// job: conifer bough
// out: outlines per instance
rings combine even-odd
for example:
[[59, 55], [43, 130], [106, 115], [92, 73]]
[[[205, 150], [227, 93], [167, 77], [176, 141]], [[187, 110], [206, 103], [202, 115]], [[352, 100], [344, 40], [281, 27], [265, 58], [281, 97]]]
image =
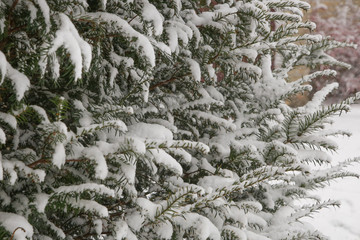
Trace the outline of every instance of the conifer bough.
[[[281, 239], [327, 239], [311, 226], [301, 222], [303, 218], [325, 207], [339, 205], [335, 200], [323, 202], [308, 191], [325, 186], [332, 179], [356, 175], [345, 170], [350, 161], [326, 170], [313, 170], [312, 164], [328, 164], [332, 159], [325, 150], [335, 151], [338, 146], [327, 137], [345, 132], [323, 132], [331, 116], [348, 111], [356, 96], [336, 105], [325, 107], [321, 105], [324, 98], [336, 85], [331, 85], [318, 92], [310, 102], [300, 108], [291, 108], [285, 103], [290, 96], [309, 90], [308, 83], [320, 76], [336, 74], [330, 70], [313, 72], [289, 84], [289, 72], [299, 66], [343, 65], [327, 54], [326, 50], [346, 45], [311, 33], [315, 26], [312, 22], [302, 22], [303, 12], [311, 8], [306, 2], [294, 0], [222, 0], [214, 1], [176, 0], [172, 1], [154, 0], [95, 1], [91, 0], [5, 0], [0, 3], [0, 238], [5, 239], [233, 239], [250, 240]], [[298, 199], [305, 199], [310, 205], [295, 204]]]

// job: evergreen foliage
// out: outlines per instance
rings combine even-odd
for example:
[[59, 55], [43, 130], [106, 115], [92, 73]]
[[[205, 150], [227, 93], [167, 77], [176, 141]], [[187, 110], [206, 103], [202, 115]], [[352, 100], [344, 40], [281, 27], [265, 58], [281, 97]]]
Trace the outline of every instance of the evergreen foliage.
[[[339, 104], [326, 107], [321, 106], [324, 97], [337, 86], [333, 84], [317, 93], [311, 102], [294, 110], [284, 103], [290, 96], [310, 89], [307, 83], [319, 76], [334, 75], [334, 71], [328, 70], [315, 72], [291, 83], [287, 83], [289, 71], [299, 66], [343, 65], [324, 52], [344, 44], [310, 33], [316, 26], [310, 22], [302, 22], [303, 11], [309, 10], [309, 4], [296, 0], [224, 0], [220, 1], [186, 0], [114, 0], [110, 1], [80, 0], [6, 0], [0, 2], [0, 140], [1, 144], [0, 179], [0, 237], [18, 239], [277, 239], [327, 239], [308, 224], [301, 223], [301, 219], [325, 207], [339, 205], [336, 201], [321, 201], [309, 191], [323, 186], [332, 179], [355, 175], [344, 170], [351, 161], [325, 170], [313, 170], [312, 163], [322, 165], [332, 160], [325, 150], [335, 151], [338, 146], [327, 138], [344, 132], [327, 132], [323, 130], [333, 116], [349, 110], [349, 105], [359, 97], [354, 97]], [[299, 34], [299, 29], [308, 29], [309, 33]], [[303, 199], [312, 205], [296, 203]]]

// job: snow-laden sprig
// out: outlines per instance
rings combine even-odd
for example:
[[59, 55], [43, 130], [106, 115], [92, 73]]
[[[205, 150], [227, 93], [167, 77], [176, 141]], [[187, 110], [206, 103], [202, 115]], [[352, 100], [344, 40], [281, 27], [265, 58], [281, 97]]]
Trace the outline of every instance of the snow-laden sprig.
[[[314, 172], [309, 163], [325, 164], [331, 162], [331, 156], [323, 150], [335, 150], [338, 146], [327, 138], [337, 132], [322, 132], [332, 115], [348, 110], [348, 105], [359, 96], [332, 107], [319, 106], [333, 85], [314, 96], [314, 101], [302, 108], [291, 108], [284, 103], [292, 94], [311, 89], [303, 84], [315, 80], [319, 75], [333, 76], [335, 72], [328, 70], [315, 72], [289, 84], [290, 72], [300, 66], [314, 66], [318, 64], [343, 64], [328, 56], [324, 50], [346, 45], [315, 35], [301, 33], [300, 28], [313, 30], [315, 26], [310, 22], [300, 22], [309, 5], [297, 0], [205, 1], [149, 1], [145, 0], [109, 1], [88, 1], [82, 0], [69, 2], [37, 0], [30, 2], [0, 2], [0, 13], [7, 16], [0, 22], [1, 32], [11, 33], [8, 39], [0, 41], [3, 60], [0, 65], [1, 81], [1, 145], [2, 182], [5, 186], [0, 192], [1, 211], [24, 216], [33, 227], [32, 238], [53, 238], [202, 239], [238, 238], [243, 239], [271, 239], [321, 236], [316, 232], [297, 222], [312, 209], [318, 210], [326, 205], [296, 207], [293, 200], [320, 200], [309, 193], [309, 189], [322, 187], [332, 179], [355, 175], [343, 170], [344, 164], [323, 172]], [[8, 88], [14, 81], [9, 77], [7, 63], [29, 77], [32, 85], [19, 100]], [[1, 222], [3, 232], [11, 231]], [[32, 24], [24, 28], [24, 22]]]
[[152, 67], [155, 66], [155, 58], [156, 60], [154, 49], [151, 43], [147, 37], [132, 28], [127, 21], [118, 16], [114, 14], [103, 12], [98, 12], [96, 13], [88, 13], [85, 17], [91, 17], [98, 21], [103, 21], [109, 25], [113, 30], [116, 33], [128, 39], [129, 43], [139, 50], [142, 55], [146, 57], [146, 59]]
[[24, 96], [24, 94], [30, 87], [30, 81], [28, 77], [24, 74], [20, 72], [16, 69], [11, 66], [7, 61], [5, 56], [3, 52], [0, 51], [0, 74], [1, 76], [0, 81], [0, 85], [2, 84], [5, 78], [6, 77], [10, 79], [15, 90], [16, 98], [19, 102]]
[[[48, 57], [54, 55], [56, 60], [56, 52], [60, 47], [64, 47], [68, 52], [70, 56], [71, 61], [74, 66], [74, 77], [75, 81], [82, 78], [82, 72], [89, 70], [92, 59], [92, 50], [90, 45], [79, 35], [78, 31], [68, 16], [62, 13], [57, 14], [57, 19], [59, 23], [59, 29], [56, 31], [55, 36], [51, 43], [48, 43], [43, 46], [46, 51], [46, 55], [42, 56], [39, 62], [39, 65], [43, 74], [46, 73]], [[59, 72], [60, 65], [55, 62], [49, 67], [55, 72]]]
[[18, 180], [20, 177], [27, 176], [33, 180], [35, 182], [43, 182], [45, 178], [46, 174], [44, 170], [39, 169], [35, 169], [35, 170], [25, 165], [22, 161], [11, 159], [10, 160], [2, 158], [1, 160], [2, 174], [3, 172], [2, 177], [0, 180], [6, 180], [10, 185], [14, 185]]

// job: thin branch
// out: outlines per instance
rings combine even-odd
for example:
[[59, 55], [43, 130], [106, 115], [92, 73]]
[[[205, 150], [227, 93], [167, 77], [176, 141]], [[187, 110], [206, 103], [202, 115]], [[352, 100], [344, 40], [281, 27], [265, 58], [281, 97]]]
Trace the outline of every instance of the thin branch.
[[11, 15], [19, 1], [20, 0], [14, 0], [14, 1], [9, 11], [9, 20], [12, 16]]
[[149, 87], [150, 92], [151, 91], [158, 87], [169, 84], [170, 83], [178, 79], [184, 77], [189, 76], [192, 74], [190, 73], [187, 74], [182, 76], [176, 77], [175, 76], [165, 81], [161, 82], [158, 83]]
[[9, 35], [15, 32], [17, 32], [25, 28], [27, 26], [25, 25], [21, 25], [23, 26], [18, 26], [11, 29], [9, 29], [8, 34]]
[[25, 229], [21, 227], [17, 227], [13, 232], [11, 236], [10, 240], [14, 240], [13, 239], [15, 235], [15, 232], [20, 229], [21, 230], [24, 232], [26, 232], [26, 230]]
[[[51, 160], [47, 159], [41, 158], [43, 159], [40, 159], [34, 162], [27, 165], [28, 167], [33, 168], [40, 164], [46, 163], [46, 164], [51, 162], [49, 161]], [[89, 160], [85, 158], [81, 158], [83, 159], [69, 159], [65, 161], [66, 163], [73, 162], [83, 162]]]
[[8, 19], [8, 26], [11, 26], [12, 24], [13, 17], [13, 13], [15, 9], [17, 4], [18, 4], [19, 0], [14, 0], [9, 10]]
[[45, 163], [49, 163], [50, 161], [46, 159], [40, 159], [32, 163], [27, 165], [27, 167], [32, 168], [33, 168], [40, 164]]
[[85, 158], [82, 159], [70, 159], [66, 160], [66, 164], [68, 162], [83, 162], [89, 160]]
[[130, 23], [139, 15], [135, 15], [135, 16], [131, 18], [128, 22], [129, 23]]

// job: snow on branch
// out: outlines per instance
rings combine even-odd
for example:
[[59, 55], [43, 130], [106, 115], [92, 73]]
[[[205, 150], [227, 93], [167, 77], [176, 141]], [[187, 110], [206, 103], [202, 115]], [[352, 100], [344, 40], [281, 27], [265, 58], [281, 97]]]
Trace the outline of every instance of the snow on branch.
[[132, 28], [125, 20], [118, 16], [114, 14], [103, 12], [99, 12], [95, 13], [87, 13], [86, 16], [89, 16], [100, 21], [104, 21], [110, 25], [115, 27], [115, 32], [120, 31], [119, 35], [124, 35], [130, 43], [133, 42], [133, 37], [135, 40], [135, 46], [147, 59], [152, 67], [156, 66], [155, 65], [155, 54], [154, 49], [151, 43], [148, 38]]

